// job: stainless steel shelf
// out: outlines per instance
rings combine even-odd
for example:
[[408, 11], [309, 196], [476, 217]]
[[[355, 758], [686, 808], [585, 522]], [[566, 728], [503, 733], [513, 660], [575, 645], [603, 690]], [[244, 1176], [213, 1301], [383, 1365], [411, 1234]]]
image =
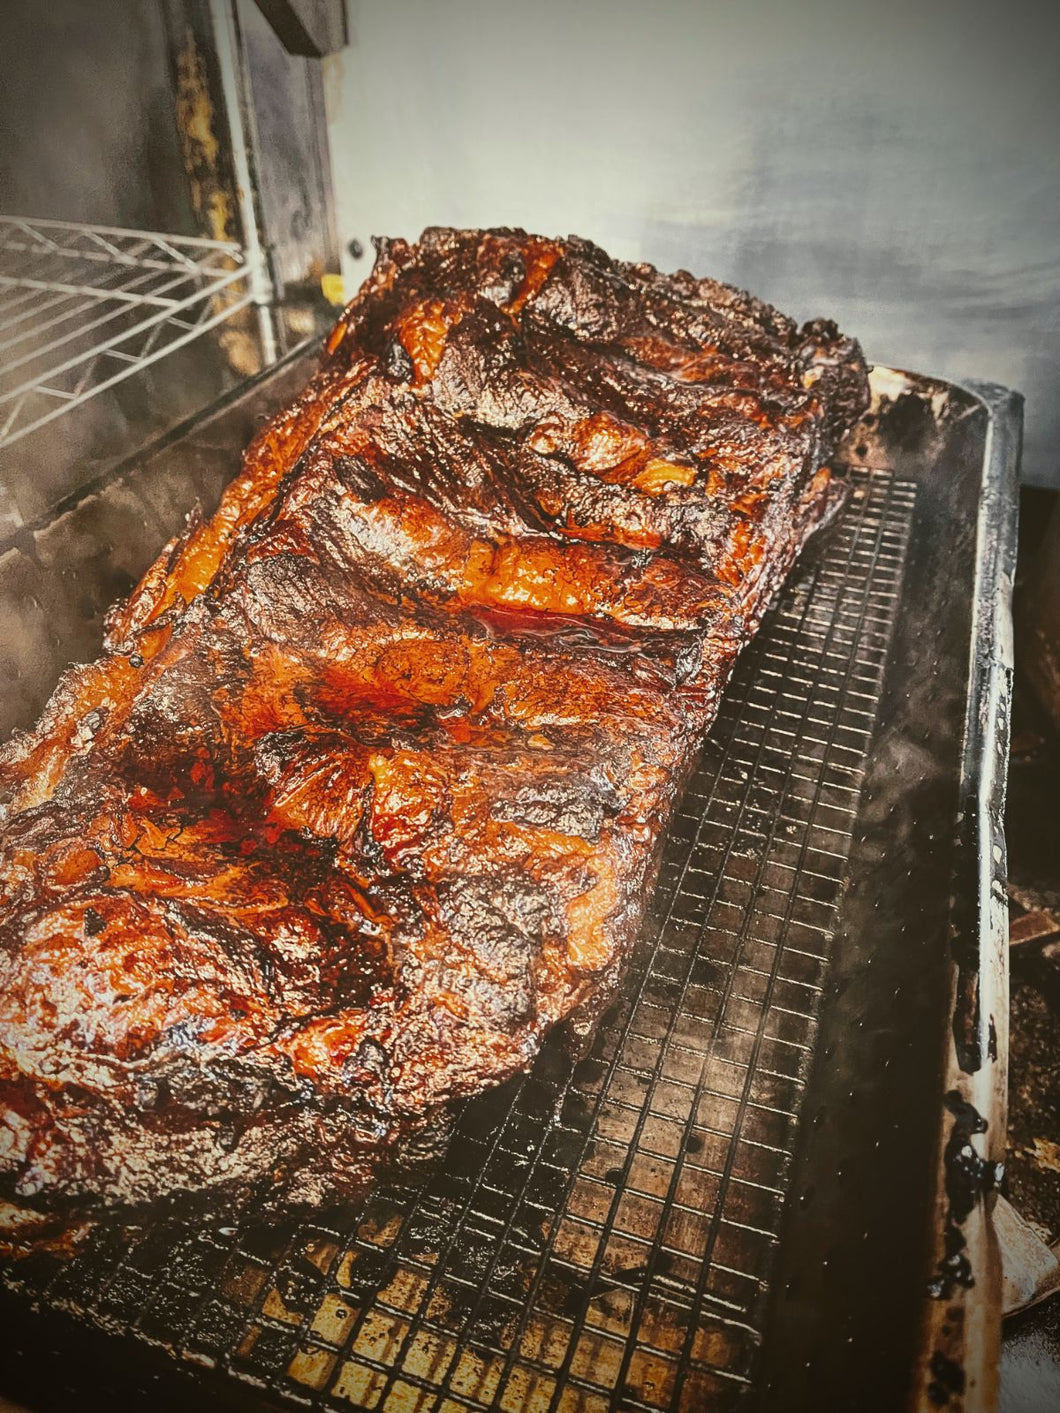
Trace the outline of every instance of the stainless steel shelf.
[[7, 446], [227, 320], [254, 300], [263, 271], [237, 243], [47, 220], [0, 216], [0, 447]]

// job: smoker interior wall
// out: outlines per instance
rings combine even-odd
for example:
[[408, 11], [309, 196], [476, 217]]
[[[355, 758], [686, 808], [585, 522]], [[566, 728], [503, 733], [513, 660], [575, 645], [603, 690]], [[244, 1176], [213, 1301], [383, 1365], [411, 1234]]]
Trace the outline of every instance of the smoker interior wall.
[[[518, 224], [547, 232], [585, 234], [616, 254], [726, 277], [801, 315], [827, 312], [861, 337], [871, 358], [950, 377], [979, 376], [1017, 387], [1027, 394], [1026, 477], [1060, 486], [1060, 7], [1036, 0], [897, 0], [877, 6], [840, 0], [539, 0], [531, 6], [485, 0], [349, 0], [351, 46], [327, 62], [330, 130], [340, 233], [367, 246], [371, 233], [416, 235], [425, 224]], [[346, 256], [347, 283], [358, 284], [367, 266]]]
[[48, 0], [4, 0], [0, 5], [0, 207], [5, 213], [196, 235], [179, 149], [161, 0]]
[[[199, 234], [181, 154], [163, 0], [0, 0], [0, 210], [6, 214], [192, 235]], [[37, 517], [114, 461], [215, 398], [234, 379], [214, 336], [207, 335], [0, 451], [0, 536]], [[75, 316], [76, 298], [57, 306], [53, 292], [41, 292], [39, 345], [67, 337], [89, 320]], [[136, 314], [115, 320], [115, 305], [101, 302], [97, 339], [133, 325]], [[0, 338], [20, 337], [10, 357], [26, 355], [31, 328], [22, 309], [23, 321], [0, 332]], [[50, 364], [91, 347], [89, 338], [55, 345]], [[4, 392], [43, 365], [12, 365]], [[58, 278], [53, 265], [46, 277]]]

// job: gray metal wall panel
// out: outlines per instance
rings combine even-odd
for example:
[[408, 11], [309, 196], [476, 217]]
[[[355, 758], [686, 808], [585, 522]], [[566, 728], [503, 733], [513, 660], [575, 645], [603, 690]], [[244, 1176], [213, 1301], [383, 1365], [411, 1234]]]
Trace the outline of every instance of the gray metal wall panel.
[[[861, 337], [870, 357], [946, 376], [979, 376], [1015, 386], [1027, 394], [1026, 478], [1060, 485], [1060, 9], [1034, 0], [895, 0], [876, 6], [842, 0], [745, 0], [738, 4], [658, 0], [538, 0], [533, 6], [488, 0], [350, 0], [350, 47], [325, 62], [339, 232], [367, 246], [371, 233], [415, 235], [426, 224], [518, 224], [546, 232], [585, 234], [616, 254], [729, 278], [801, 315], [828, 313]], [[358, 284], [367, 265], [347, 258], [347, 282]]]

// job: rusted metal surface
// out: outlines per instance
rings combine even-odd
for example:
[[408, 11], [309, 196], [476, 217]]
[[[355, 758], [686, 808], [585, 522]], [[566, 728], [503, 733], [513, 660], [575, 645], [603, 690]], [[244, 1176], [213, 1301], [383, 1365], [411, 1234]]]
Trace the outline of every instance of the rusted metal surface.
[[[215, 45], [211, 41], [208, 11], [200, 4], [178, 5], [170, 2], [166, 7], [170, 38], [176, 124], [192, 207], [201, 234], [211, 239], [246, 242], [245, 223], [240, 220], [240, 200]], [[241, 377], [253, 377], [262, 369], [262, 344], [253, 311], [248, 308], [232, 314], [217, 338], [231, 370]], [[219, 314], [234, 297], [224, 289], [213, 298]]]
[[1016, 946], [1028, 943], [1036, 943], [1048, 941], [1060, 935], [1060, 919], [1046, 908], [1036, 908], [1018, 915], [1010, 921], [1009, 936], [1009, 946]]

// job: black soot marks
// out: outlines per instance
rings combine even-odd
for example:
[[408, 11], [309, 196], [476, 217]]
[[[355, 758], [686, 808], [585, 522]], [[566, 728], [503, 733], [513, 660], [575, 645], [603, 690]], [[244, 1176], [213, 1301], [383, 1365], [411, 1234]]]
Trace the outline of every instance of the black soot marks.
[[884, 403], [880, 411], [880, 424], [890, 444], [902, 451], [914, 453], [924, 447], [935, 433], [936, 423], [930, 400], [913, 393], [903, 393], [892, 403]]
[[944, 1153], [945, 1186], [948, 1200], [944, 1253], [938, 1267], [938, 1273], [928, 1285], [931, 1298], [949, 1299], [957, 1287], [970, 1288], [974, 1281], [962, 1226], [981, 1197], [998, 1186], [1003, 1175], [1003, 1165], [981, 1157], [971, 1143], [972, 1135], [987, 1132], [988, 1123], [972, 1105], [963, 1100], [957, 1091], [952, 1090], [945, 1097], [945, 1106], [953, 1116], [953, 1125]]
[[961, 1395], [965, 1388], [965, 1375], [960, 1366], [953, 1360], [937, 1350], [932, 1356], [929, 1366], [932, 1378], [928, 1386], [928, 1396], [936, 1406], [941, 1407], [948, 1403], [951, 1397]]

